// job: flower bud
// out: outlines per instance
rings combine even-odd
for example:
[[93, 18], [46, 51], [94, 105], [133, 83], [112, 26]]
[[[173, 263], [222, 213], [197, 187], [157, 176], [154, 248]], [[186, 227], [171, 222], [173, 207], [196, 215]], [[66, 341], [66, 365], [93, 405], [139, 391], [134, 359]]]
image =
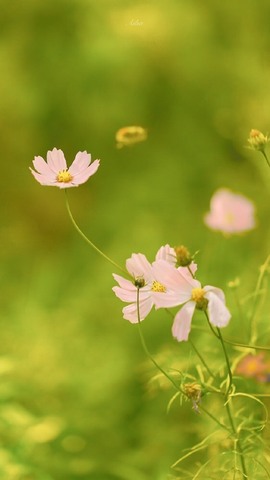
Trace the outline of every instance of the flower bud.
[[174, 248], [176, 254], [177, 260], [177, 265], [180, 266], [186, 267], [186, 266], [190, 265], [193, 259], [190, 253], [186, 247], [182, 245]]
[[201, 385], [198, 384], [194, 382], [192, 383], [187, 383], [183, 385], [183, 388], [184, 392], [188, 399], [190, 399], [192, 401], [193, 407], [194, 410], [198, 411], [198, 403], [200, 402], [202, 393]]
[[252, 129], [250, 132], [249, 138], [248, 139], [249, 147], [252, 149], [260, 151], [264, 151], [266, 145], [269, 141], [270, 140], [268, 136], [263, 134], [263, 133], [256, 129]]
[[134, 285], [139, 288], [141, 288], [145, 286], [145, 278], [144, 280], [143, 276], [140, 276], [136, 277], [134, 281]]

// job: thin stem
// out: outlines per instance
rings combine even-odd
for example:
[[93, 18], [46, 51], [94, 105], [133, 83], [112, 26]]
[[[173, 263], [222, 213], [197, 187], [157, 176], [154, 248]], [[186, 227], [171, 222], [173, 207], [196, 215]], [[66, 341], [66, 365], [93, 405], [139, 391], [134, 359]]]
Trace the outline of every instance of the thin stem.
[[224, 424], [222, 423], [214, 416], [207, 410], [206, 410], [201, 404], [199, 408], [216, 423], [221, 427], [227, 431], [231, 434], [231, 430]]
[[176, 389], [176, 390], [182, 392], [180, 393], [185, 394], [179, 386], [169, 374], [158, 364], [149, 351], [144, 338], [141, 327], [140, 311], [139, 306], [139, 292], [140, 288], [141, 287], [137, 286], [137, 309], [138, 327], [141, 343], [145, 353], [158, 370], [171, 382]]
[[245, 348], [259, 350], [270, 351], [270, 348], [268, 347], [261, 346], [257, 345], [253, 345], [238, 343], [230, 341], [226, 339], [223, 339], [224, 343], [226, 343], [233, 346]]
[[209, 319], [209, 317], [207, 311], [204, 311], [208, 324], [213, 334], [219, 339], [219, 336], [214, 329]]
[[216, 378], [216, 377], [207, 364], [200, 353], [195, 346], [191, 339], [189, 337], [189, 341], [192, 347], [195, 352], [206, 369], [211, 377], [214, 379]]
[[[173, 385], [177, 391], [178, 391], [187, 397], [186, 393], [179, 386], [170, 375], [168, 375], [166, 371], [157, 363], [149, 351], [146, 344], [142, 331], [141, 327], [141, 323], [139, 307], [139, 287], [137, 287], [137, 309], [138, 327], [140, 338], [142, 345], [143, 348], [146, 354], [151, 361], [156, 367]], [[222, 428], [231, 433], [231, 431], [227, 426], [222, 423], [206, 409], [201, 405], [200, 406], [200, 410], [202, 411], [208, 416], [217, 424]]]
[[231, 430], [237, 441], [236, 446], [238, 453], [239, 453], [242, 470], [243, 480], [248, 478], [243, 451], [240, 440], [235, 427], [230, 407], [228, 400], [231, 389], [233, 382], [233, 378], [231, 369], [229, 359], [223, 338], [220, 330], [217, 326], [217, 334], [214, 330], [209, 320], [207, 312], [205, 310], [205, 314], [209, 325], [214, 334], [218, 337], [221, 343], [225, 359], [228, 372], [229, 379], [229, 383], [226, 390], [225, 395], [225, 404], [227, 415], [229, 419], [229, 422], [231, 426]]
[[67, 194], [67, 190], [65, 188], [65, 192], [66, 206], [69, 216], [73, 225], [77, 231], [86, 242], [98, 253], [106, 260], [108, 261], [117, 268], [119, 269], [127, 275], [128, 275], [127, 271], [120, 266], [105, 254], [84, 234], [77, 224], [71, 212], [70, 208]]
[[261, 288], [264, 277], [269, 267], [270, 258], [269, 254], [262, 266], [261, 264], [259, 275], [255, 289], [255, 290], [254, 294], [255, 298], [253, 305], [253, 307], [250, 318], [251, 322], [251, 332], [250, 337], [251, 341], [252, 341], [256, 340], [257, 336], [256, 325], [256, 314], [258, 302], [259, 293]]
[[225, 406], [231, 427], [232, 430], [237, 442], [236, 443], [236, 448], [238, 451], [240, 458], [241, 465], [242, 469], [243, 477], [245, 479], [249, 478], [248, 477], [245, 462], [243, 451], [239, 437], [237, 433], [236, 429], [232, 415], [229, 403], [227, 402]]
[[[144, 350], [146, 354], [151, 361], [156, 367], [173, 385], [176, 389], [178, 391], [187, 397], [186, 393], [181, 389], [179, 385], [177, 385], [173, 378], [164, 371], [162, 367], [158, 364], [150, 353], [146, 345], [146, 344], [141, 328], [141, 322], [139, 308], [139, 287], [137, 287], [137, 312], [139, 332], [141, 342]], [[200, 410], [202, 411], [208, 416], [218, 425], [222, 428], [231, 433], [231, 431], [227, 426], [222, 423], [204, 407], [200, 404]], [[206, 368], [208, 367], [205, 364]], [[168, 313], [172, 313], [170, 312], [168, 311]]]
[[[237, 440], [236, 447], [239, 453], [242, 470], [243, 478], [246, 479], [248, 478], [243, 451], [240, 440], [239, 436], [237, 433], [232, 415], [230, 407], [228, 400], [231, 389], [233, 382], [233, 378], [231, 369], [228, 355], [222, 335], [220, 330], [217, 326], [217, 335], [221, 343], [225, 359], [228, 372], [229, 379], [229, 383], [225, 395], [225, 405], [227, 413], [231, 427], [232, 432]], [[210, 324], [207, 312], [205, 312], [209, 325]]]
[[270, 168], [270, 163], [268, 158], [264, 150], [261, 150], [261, 152], [266, 160], [267, 163]]
[[188, 266], [187, 266], [187, 267], [192, 278], [195, 279], [195, 276], [192, 271], [189, 264]]
[[228, 356], [226, 349], [221, 332], [219, 328], [217, 327], [218, 336], [220, 340], [224, 354], [225, 359], [227, 367], [229, 378], [229, 384], [227, 388], [226, 395], [225, 393], [226, 399], [227, 399], [231, 389], [233, 381], [232, 373], [231, 371], [230, 364]]

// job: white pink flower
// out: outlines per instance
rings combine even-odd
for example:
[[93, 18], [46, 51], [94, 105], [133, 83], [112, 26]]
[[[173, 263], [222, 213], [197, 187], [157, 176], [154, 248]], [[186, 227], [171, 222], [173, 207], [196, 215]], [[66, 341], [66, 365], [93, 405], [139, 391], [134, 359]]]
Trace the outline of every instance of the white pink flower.
[[67, 163], [62, 150], [54, 148], [52, 151], [48, 151], [47, 156], [47, 162], [40, 156], [36, 156], [33, 162], [35, 170], [30, 168], [31, 172], [35, 178], [41, 185], [52, 186], [56, 186], [60, 188], [64, 188], [76, 187], [86, 182], [97, 170], [99, 166], [100, 160], [95, 160], [91, 165], [91, 155], [85, 151], [77, 153], [73, 162], [69, 168], [67, 167]]
[[252, 229], [255, 227], [254, 208], [254, 204], [244, 196], [240, 194], [236, 194], [226, 189], [223, 188], [216, 191], [212, 197], [210, 203], [210, 211], [205, 215], [204, 220], [205, 224], [211, 229], [220, 231], [226, 234], [238, 234]]
[[183, 305], [179, 312], [175, 315], [172, 331], [173, 336], [179, 341], [187, 341], [191, 327], [191, 323], [195, 308], [207, 311], [210, 323], [214, 326], [219, 327], [225, 327], [229, 322], [231, 315], [225, 304], [225, 296], [221, 289], [211, 286], [202, 287], [199, 281], [186, 274], [186, 270], [182, 268], [174, 268], [166, 262], [162, 261], [153, 262], [152, 273], [157, 281], [162, 283], [165, 288], [164, 294], [156, 293], [155, 298], [155, 304], [156, 308], [168, 308]]
[[[113, 275], [114, 279], [118, 282], [119, 286], [112, 287], [114, 292], [119, 299], [130, 304], [123, 308], [123, 317], [133, 323], [138, 323], [138, 319], [140, 317], [140, 321], [144, 320], [155, 304], [155, 296], [157, 292], [164, 293], [165, 289], [162, 283], [157, 281], [154, 274], [152, 265], [143, 254], [139, 253], [137, 254], [133, 254], [126, 262], [126, 267], [128, 272], [134, 279], [134, 281], [129, 280], [116, 274]], [[171, 266], [173, 270], [175, 269], [176, 259], [176, 255], [174, 249], [167, 245], [160, 248], [156, 255], [156, 263], [161, 262]], [[138, 316], [138, 304], [137, 306], [138, 285], [140, 286], [139, 291], [139, 317]], [[186, 275], [190, 275], [190, 274], [187, 268], [181, 267], [187, 271]]]

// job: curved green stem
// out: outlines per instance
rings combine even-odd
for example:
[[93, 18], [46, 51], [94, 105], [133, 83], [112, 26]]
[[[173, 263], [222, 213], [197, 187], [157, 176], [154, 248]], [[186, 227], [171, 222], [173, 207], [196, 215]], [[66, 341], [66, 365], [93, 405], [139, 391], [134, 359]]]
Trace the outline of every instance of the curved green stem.
[[[146, 355], [160, 372], [170, 381], [177, 391], [184, 395], [186, 397], [188, 396], [187, 395], [168, 373], [158, 364], [149, 351], [144, 338], [141, 327], [140, 311], [139, 306], [139, 287], [137, 287], [137, 310], [138, 326], [139, 334], [142, 346], [144, 351]], [[218, 425], [222, 428], [231, 433], [231, 431], [227, 426], [222, 423], [213, 415], [205, 408], [201, 405], [200, 406], [200, 410], [202, 411], [208, 416]]]
[[209, 319], [209, 317], [207, 311], [205, 310], [204, 312], [209, 326], [213, 334], [219, 339], [219, 336], [214, 329]]
[[[216, 378], [214, 374], [208, 366], [207, 364], [198, 350], [195, 346], [193, 342], [192, 342], [190, 338], [189, 337], [189, 342], [197, 355], [204, 366], [208, 372], [210, 376], [214, 379]], [[174, 316], [171, 311], [167, 308], [165, 308], [166, 312], [171, 316], [174, 317]], [[192, 275], [192, 272], [191, 273]]]
[[268, 158], [264, 150], [261, 150], [261, 152], [263, 155], [269, 167], [270, 167], [270, 163]]
[[236, 450], [238, 450], [239, 455], [242, 469], [243, 477], [244, 479], [248, 479], [247, 471], [245, 463], [245, 460], [241, 443], [239, 437], [238, 433], [237, 433], [233, 418], [230, 407], [229, 403], [227, 402], [225, 406], [233, 434], [234, 434], [236, 441]]
[[144, 338], [141, 327], [140, 311], [139, 306], [139, 292], [140, 288], [138, 285], [137, 290], [137, 301], [136, 299], [137, 305], [137, 309], [138, 327], [141, 343], [143, 348], [146, 355], [160, 372], [171, 382], [176, 389], [176, 390], [182, 392], [180, 393], [185, 394], [184, 392], [174, 380], [156, 361], [153, 357], [149, 351]]
[[266, 347], [257, 345], [253, 345], [238, 343], [230, 341], [226, 339], [223, 339], [224, 343], [226, 343], [233, 346], [239, 347], [252, 349], [259, 350], [270, 351], [270, 347]]
[[201, 405], [199, 406], [200, 410], [201, 410], [208, 416], [218, 425], [227, 431], [231, 434], [231, 429], [229, 429], [226, 425], [222, 423], [213, 415], [206, 409]]
[[269, 254], [263, 265], [260, 266], [259, 276], [256, 285], [254, 295], [255, 299], [253, 305], [253, 306], [250, 317], [251, 325], [250, 340], [252, 341], [256, 341], [257, 336], [256, 321], [256, 314], [258, 307], [258, 303], [259, 293], [261, 289], [265, 274], [266, 274], [269, 268], [270, 259], [270, 255]]
[[217, 326], [217, 334], [214, 330], [209, 320], [207, 312], [205, 311], [206, 318], [211, 329], [215, 335], [220, 341], [223, 351], [226, 363], [228, 373], [229, 381], [225, 394], [225, 406], [227, 414], [231, 428], [231, 432], [232, 432], [236, 440], [236, 447], [239, 454], [242, 470], [242, 474], [244, 480], [248, 478], [243, 451], [239, 435], [236, 429], [230, 407], [229, 402], [229, 397], [233, 382], [233, 378], [228, 355], [225, 345], [225, 342], [220, 330]]
[[100, 250], [82, 231], [77, 224], [73, 216], [70, 208], [67, 194], [67, 190], [65, 188], [65, 192], [66, 206], [69, 216], [73, 225], [82, 238], [98, 253], [106, 260], [116, 267], [118, 269], [119, 269], [127, 275], [128, 275], [128, 272], [120, 266], [109, 257]]
[[229, 379], [229, 383], [227, 388], [225, 396], [227, 400], [229, 393], [230, 393], [233, 382], [232, 372], [231, 371], [230, 364], [228, 356], [226, 349], [221, 332], [219, 328], [217, 327], [218, 336], [221, 343], [225, 359], [228, 372]]
[[208, 372], [210, 376], [214, 379], [216, 378], [216, 377], [207, 364], [198, 350], [194, 344], [189, 337], [189, 342], [202, 363]]

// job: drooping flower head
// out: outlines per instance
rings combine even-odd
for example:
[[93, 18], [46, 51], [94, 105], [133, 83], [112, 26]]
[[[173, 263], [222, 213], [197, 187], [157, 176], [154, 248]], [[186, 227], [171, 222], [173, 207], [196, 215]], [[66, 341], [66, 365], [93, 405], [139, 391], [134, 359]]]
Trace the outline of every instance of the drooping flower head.
[[231, 315], [225, 304], [225, 296], [221, 289], [211, 286], [202, 287], [200, 282], [190, 276], [186, 275], [186, 270], [182, 267], [175, 269], [165, 261], [153, 262], [153, 274], [158, 282], [162, 282], [163, 286], [165, 287], [165, 291], [163, 295], [157, 293], [155, 297], [155, 302], [156, 308], [168, 308], [183, 305], [179, 312], [175, 316], [172, 329], [173, 336], [179, 341], [187, 341], [191, 327], [191, 322], [195, 309], [204, 310], [207, 312], [210, 322], [213, 326], [220, 327], [225, 327], [229, 322]]
[[[123, 317], [133, 323], [144, 320], [155, 304], [155, 297], [157, 293], [164, 293], [166, 290], [162, 282], [157, 281], [153, 272], [153, 266], [142, 253], [138, 253], [131, 256], [126, 262], [126, 266], [127, 270], [134, 280], [132, 281], [115, 274], [113, 276], [119, 285], [112, 288], [117, 297], [123, 301], [130, 304], [123, 308]], [[176, 258], [175, 250], [167, 244], [159, 249], [156, 255], [156, 263], [162, 262], [169, 265], [175, 270]], [[187, 268], [181, 267], [187, 277], [192, 276]], [[194, 271], [197, 269], [194, 263], [190, 268]], [[139, 313], [138, 310], [138, 286], [139, 288]]]
[[71, 166], [68, 169], [67, 163], [62, 150], [54, 148], [52, 151], [48, 151], [47, 156], [47, 162], [40, 156], [36, 156], [33, 162], [35, 170], [31, 168], [29, 169], [35, 178], [41, 185], [54, 186], [61, 188], [65, 188], [76, 187], [86, 182], [97, 170], [99, 166], [100, 160], [95, 160], [91, 165], [91, 155], [86, 152], [78, 152]]
[[204, 220], [205, 224], [210, 228], [214, 230], [223, 232], [225, 234], [240, 234], [255, 228], [254, 207], [253, 203], [244, 196], [240, 194], [236, 194], [227, 189], [223, 188], [215, 192], [211, 199], [210, 206], [210, 211], [205, 215]]

